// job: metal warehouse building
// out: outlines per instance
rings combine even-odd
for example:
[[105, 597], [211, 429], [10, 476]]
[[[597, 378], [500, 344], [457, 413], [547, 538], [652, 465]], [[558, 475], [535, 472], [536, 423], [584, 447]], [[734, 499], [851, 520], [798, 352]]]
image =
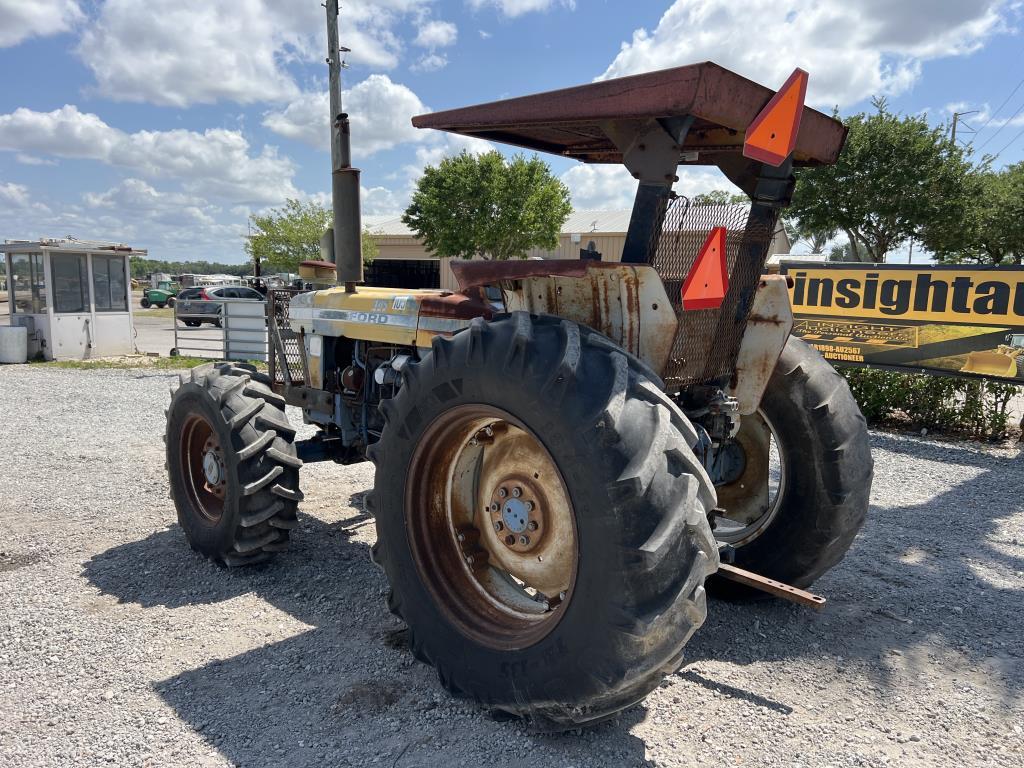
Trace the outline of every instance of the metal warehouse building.
[[[572, 212], [562, 227], [557, 248], [550, 250], [534, 249], [528, 252], [528, 258], [561, 259], [578, 259], [580, 249], [595, 250], [601, 253], [604, 261], [618, 261], [621, 257], [632, 209], [612, 210], [585, 210]], [[437, 287], [457, 291], [457, 284], [449, 265], [450, 258], [439, 259], [428, 251], [399, 216], [363, 216], [363, 224], [374, 237], [379, 249], [378, 260], [400, 262], [437, 269]], [[791, 244], [781, 225], [768, 253], [789, 253]], [[748, 205], [738, 204], [729, 207], [748, 209]]]

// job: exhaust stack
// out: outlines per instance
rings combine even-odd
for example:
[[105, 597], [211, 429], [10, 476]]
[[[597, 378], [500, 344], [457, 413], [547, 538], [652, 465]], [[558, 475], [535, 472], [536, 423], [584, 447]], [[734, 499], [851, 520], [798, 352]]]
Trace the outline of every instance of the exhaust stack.
[[325, 6], [327, 15], [328, 43], [329, 89], [331, 116], [332, 199], [333, 225], [333, 256], [330, 260], [335, 262], [338, 282], [345, 285], [347, 291], [354, 291], [356, 283], [363, 283], [363, 266], [361, 248], [360, 170], [351, 166], [350, 126], [348, 115], [342, 111], [341, 92], [341, 54], [345, 49], [340, 48], [338, 33], [338, 0], [327, 0]]

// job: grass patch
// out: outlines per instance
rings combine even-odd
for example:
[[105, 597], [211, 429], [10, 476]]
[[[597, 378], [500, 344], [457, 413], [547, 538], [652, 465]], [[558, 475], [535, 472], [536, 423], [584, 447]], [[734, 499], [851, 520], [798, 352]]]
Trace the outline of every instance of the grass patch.
[[[77, 370], [118, 369], [124, 370], [131, 369], [178, 370], [189, 369], [202, 364], [212, 362], [208, 359], [187, 357], [124, 356], [120, 357], [102, 358], [85, 360], [47, 361], [30, 361], [31, 365], [42, 368], [53, 368]], [[258, 361], [248, 361], [262, 372], [267, 370], [266, 363]]]
[[174, 317], [174, 308], [170, 307], [158, 308], [154, 307], [149, 309], [138, 307], [133, 310], [134, 315], [138, 317], [152, 317], [169, 318]]

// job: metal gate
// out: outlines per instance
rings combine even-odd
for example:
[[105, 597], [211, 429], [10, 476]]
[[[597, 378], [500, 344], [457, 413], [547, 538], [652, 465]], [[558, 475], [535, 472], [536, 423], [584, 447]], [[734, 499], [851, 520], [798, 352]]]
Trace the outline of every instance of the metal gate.
[[175, 341], [171, 355], [220, 360], [250, 361], [267, 361], [268, 342], [266, 312], [266, 304], [258, 301], [234, 299], [218, 299], [175, 303], [174, 320]]

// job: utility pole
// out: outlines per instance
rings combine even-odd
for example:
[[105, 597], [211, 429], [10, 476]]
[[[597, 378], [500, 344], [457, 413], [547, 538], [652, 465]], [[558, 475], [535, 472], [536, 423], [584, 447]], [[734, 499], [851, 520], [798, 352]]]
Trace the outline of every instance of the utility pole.
[[354, 292], [355, 284], [363, 281], [361, 242], [361, 226], [359, 170], [351, 166], [350, 128], [348, 115], [342, 111], [341, 86], [341, 54], [349, 49], [340, 47], [338, 32], [338, 0], [326, 0], [328, 55], [326, 60], [329, 67], [329, 95], [331, 114], [332, 203], [333, 221], [333, 247], [338, 283], [344, 283], [347, 292]]
[[979, 110], [972, 110], [974, 111], [962, 112], [954, 112], [953, 115], [951, 133], [951, 140], [954, 145], [956, 142], [958, 122], [965, 122], [961, 119], [967, 115], [976, 114]]

